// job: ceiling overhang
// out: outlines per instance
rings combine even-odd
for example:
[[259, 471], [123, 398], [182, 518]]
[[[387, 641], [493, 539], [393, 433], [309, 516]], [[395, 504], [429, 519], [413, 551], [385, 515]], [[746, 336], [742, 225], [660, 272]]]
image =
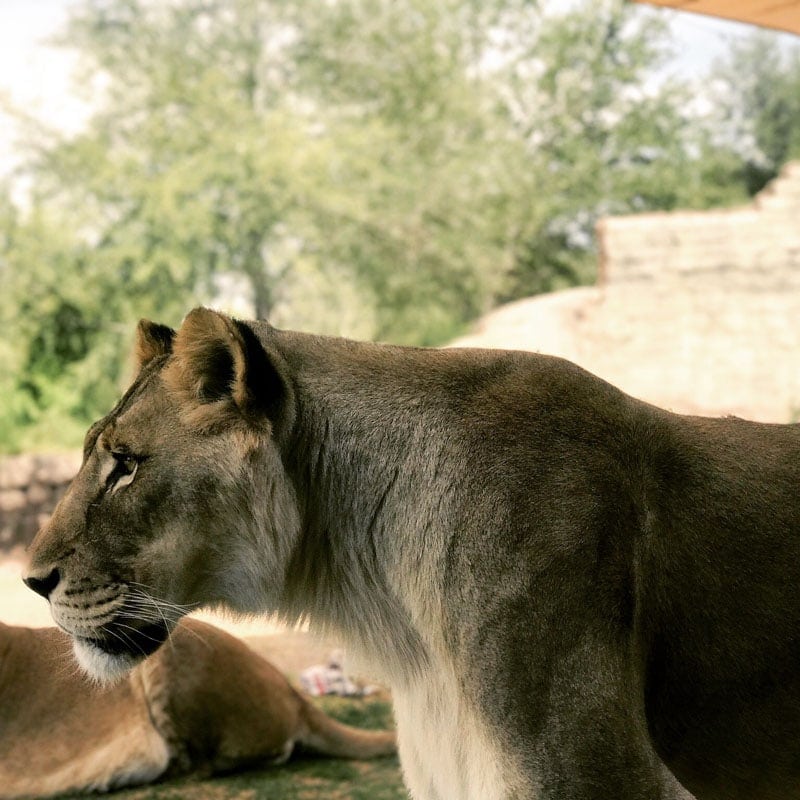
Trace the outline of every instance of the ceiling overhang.
[[683, 11], [689, 11], [793, 33], [800, 36], [800, 0], [636, 0], [636, 1]]

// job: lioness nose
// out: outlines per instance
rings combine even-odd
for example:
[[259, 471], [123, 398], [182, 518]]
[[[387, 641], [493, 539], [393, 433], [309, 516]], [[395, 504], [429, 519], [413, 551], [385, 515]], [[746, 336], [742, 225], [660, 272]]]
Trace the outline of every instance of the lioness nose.
[[40, 577], [33, 575], [29, 575], [23, 579], [24, 583], [31, 589], [40, 595], [47, 599], [60, 580], [60, 574], [58, 568], [53, 568], [50, 572]]

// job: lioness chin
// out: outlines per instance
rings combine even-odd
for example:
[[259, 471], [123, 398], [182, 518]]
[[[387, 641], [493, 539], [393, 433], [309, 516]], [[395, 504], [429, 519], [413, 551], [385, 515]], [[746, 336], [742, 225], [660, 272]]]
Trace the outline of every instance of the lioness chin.
[[[700, 800], [790, 800], [800, 792], [800, 427], [678, 416], [639, 402], [566, 361], [530, 353], [399, 348], [279, 331], [262, 322], [242, 322], [199, 308], [176, 331], [144, 321], [139, 325], [139, 376], [115, 408], [88, 431], [80, 473], [33, 545], [27, 584], [50, 600], [54, 620], [75, 638], [85, 666], [102, 677], [158, 648], [183, 608], [220, 604], [241, 612], [277, 611], [289, 622], [302, 616], [337, 631], [366, 656], [394, 690], [403, 773], [415, 799], [663, 800], [688, 796], [675, 777]], [[143, 590], [160, 604], [142, 605]]]

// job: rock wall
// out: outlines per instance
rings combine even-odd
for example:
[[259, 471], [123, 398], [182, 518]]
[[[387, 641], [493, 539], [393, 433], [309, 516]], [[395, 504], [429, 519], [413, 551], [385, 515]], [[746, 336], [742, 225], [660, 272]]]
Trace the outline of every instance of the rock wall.
[[800, 417], [800, 163], [793, 163], [746, 207], [722, 211], [655, 213], [606, 218], [597, 225], [601, 256], [599, 285], [583, 287], [520, 301], [494, 312], [482, 320], [474, 334], [457, 342], [464, 345], [528, 349], [566, 357], [637, 397], [682, 413], [732, 414], [770, 422], [786, 422]]
[[0, 457], [0, 552], [26, 546], [32, 539], [39, 527], [46, 521], [80, 465], [80, 454], [76, 453], [60, 454], [34, 454]]
[[600, 221], [598, 228], [601, 256], [599, 267], [600, 285], [620, 286], [633, 284], [666, 286], [684, 294], [690, 286], [715, 292], [723, 291], [756, 293], [800, 291], [800, 163], [791, 163], [748, 206], [733, 209], [692, 212], [665, 212], [609, 217]]

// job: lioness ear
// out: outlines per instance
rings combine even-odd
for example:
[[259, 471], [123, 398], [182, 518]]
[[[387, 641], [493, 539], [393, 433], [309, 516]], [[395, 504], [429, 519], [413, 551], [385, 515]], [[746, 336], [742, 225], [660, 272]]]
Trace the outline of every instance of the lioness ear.
[[156, 357], [171, 354], [175, 331], [170, 327], [141, 318], [137, 327], [137, 339], [135, 349], [135, 358], [139, 370]]
[[254, 333], [244, 324], [207, 308], [196, 308], [187, 315], [176, 335], [172, 358], [164, 377], [172, 387], [182, 393], [187, 401], [206, 407], [202, 416], [205, 423], [230, 419], [229, 412], [234, 409], [251, 422], [270, 417], [282, 399], [284, 391], [284, 384], [277, 366], [264, 350]]

